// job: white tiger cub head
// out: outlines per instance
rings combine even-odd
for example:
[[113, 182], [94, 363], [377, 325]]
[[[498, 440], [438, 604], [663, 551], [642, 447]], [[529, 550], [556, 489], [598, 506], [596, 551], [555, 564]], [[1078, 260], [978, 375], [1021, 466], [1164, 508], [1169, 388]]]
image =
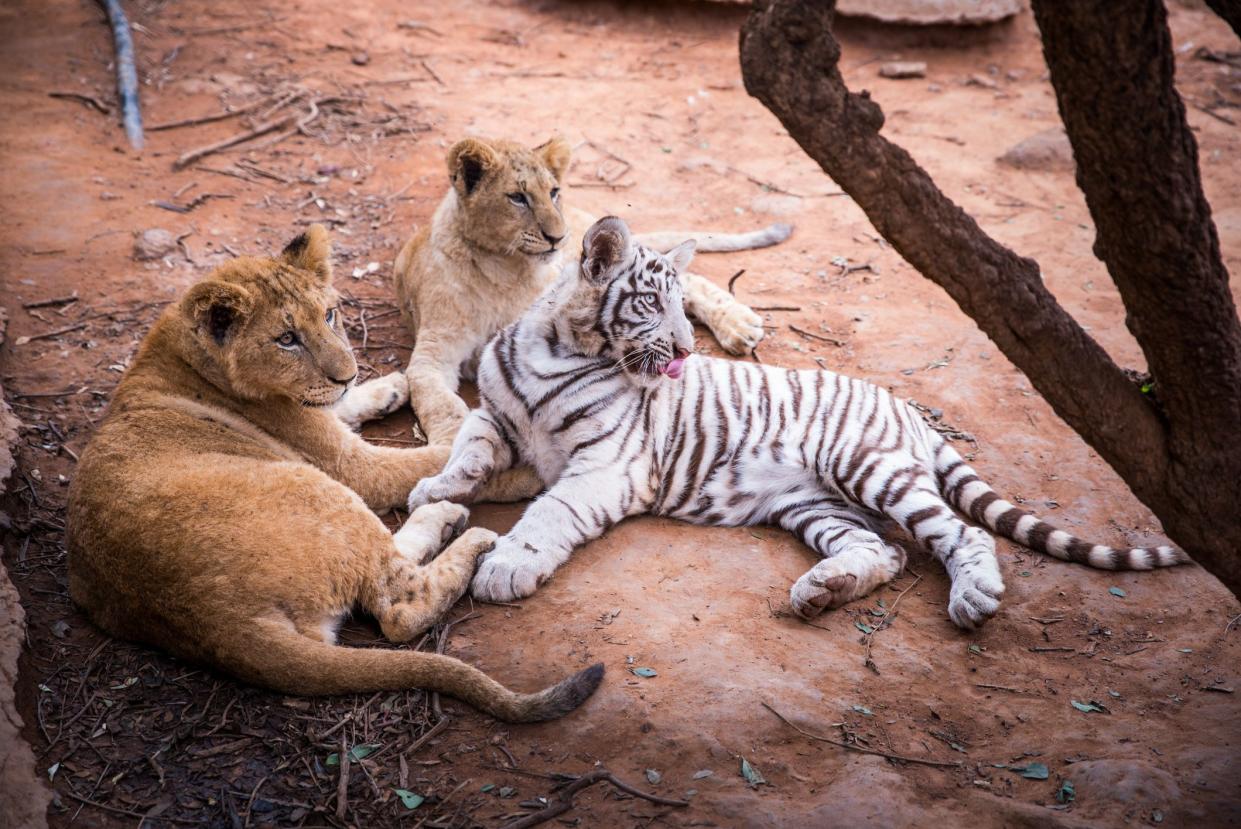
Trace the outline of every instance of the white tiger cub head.
[[584, 235], [576, 294], [570, 310], [571, 323], [580, 343], [592, 352], [614, 358], [632, 379], [643, 384], [657, 382], [661, 377], [680, 378], [685, 360], [693, 350], [693, 329], [684, 311], [682, 282], [677, 275], [687, 267], [693, 255], [695, 244], [691, 239], [663, 255], [633, 242], [625, 222], [611, 215], [599, 220]]

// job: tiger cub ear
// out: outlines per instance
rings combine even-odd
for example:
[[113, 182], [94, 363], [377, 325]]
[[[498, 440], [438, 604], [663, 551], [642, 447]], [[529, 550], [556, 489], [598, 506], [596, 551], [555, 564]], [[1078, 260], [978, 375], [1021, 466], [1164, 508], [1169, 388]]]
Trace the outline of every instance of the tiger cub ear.
[[321, 224], [313, 224], [307, 230], [290, 241], [281, 252], [280, 258], [293, 267], [315, 273], [325, 282], [330, 282], [332, 277], [331, 254], [331, 242], [327, 231]]
[[665, 255], [671, 262], [677, 273], [684, 273], [687, 269], [692, 259], [696, 249], [696, 241], [693, 239], [688, 239], [670, 250]]
[[537, 152], [559, 183], [570, 165], [572, 149], [562, 136], [556, 136], [534, 149]]
[[582, 272], [588, 280], [594, 283], [604, 282], [609, 271], [617, 265], [628, 260], [630, 253], [630, 234], [625, 222], [614, 216], [608, 216], [599, 220], [589, 228], [583, 238], [583, 246], [581, 266]]

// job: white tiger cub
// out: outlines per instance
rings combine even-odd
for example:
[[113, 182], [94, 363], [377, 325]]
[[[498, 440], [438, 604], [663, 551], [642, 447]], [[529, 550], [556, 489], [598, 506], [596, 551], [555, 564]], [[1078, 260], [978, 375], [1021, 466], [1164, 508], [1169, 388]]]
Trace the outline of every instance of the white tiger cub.
[[952, 580], [947, 614], [961, 628], [974, 629], [996, 613], [1004, 587], [990, 534], [957, 518], [954, 507], [1004, 537], [1058, 558], [1107, 569], [1150, 569], [1189, 561], [1181, 551], [1166, 546], [1123, 550], [1088, 544], [1001, 499], [912, 408], [877, 386], [828, 371], [795, 370], [695, 356], [679, 278], [692, 256], [692, 241], [661, 255], [633, 242], [623, 221], [610, 216], [597, 222], [584, 237], [581, 262], [570, 265], [525, 315], [490, 342], [479, 367], [481, 404], [465, 421], [443, 473], [420, 482], [410, 495], [409, 508], [440, 500], [470, 502], [488, 477], [521, 461], [529, 462], [549, 488], [483, 559], [471, 585], [475, 597], [504, 601], [531, 594], [579, 546], [627, 516], [647, 513], [724, 526], [779, 523], [825, 557], [791, 587], [791, 606], [805, 618], [860, 597], [899, 575], [906, 553], [875, 533], [883, 516], [893, 519], [943, 563]]

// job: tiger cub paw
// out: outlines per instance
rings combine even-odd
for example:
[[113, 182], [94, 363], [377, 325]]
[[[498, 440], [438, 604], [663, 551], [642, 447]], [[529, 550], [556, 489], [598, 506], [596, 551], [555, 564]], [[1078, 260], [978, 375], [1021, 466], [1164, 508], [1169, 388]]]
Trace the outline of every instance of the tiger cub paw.
[[1005, 587], [993, 554], [966, 564], [953, 574], [948, 606], [948, 613], [952, 622], [964, 630], [975, 630], [997, 613]]
[[867, 584], [872, 581], [868, 573], [855, 572], [859, 566], [856, 562], [837, 558], [830, 558], [819, 562], [816, 566], [799, 578], [790, 591], [790, 601], [795, 612], [804, 619], [810, 619], [827, 609], [836, 609], [868, 592]]
[[471, 591], [474, 597], [483, 601], [506, 602], [530, 595], [551, 576], [556, 566], [536, 549], [505, 536], [498, 539], [493, 549], [483, 557], [473, 580]]
[[762, 324], [762, 318], [747, 306], [739, 302], [734, 301], [719, 311], [711, 327], [712, 332], [722, 347], [731, 354], [740, 355], [749, 354], [761, 340], [765, 333]]
[[334, 410], [338, 417], [353, 429], [365, 422], [381, 418], [403, 407], [409, 400], [408, 382], [403, 374], [397, 372], [369, 380], [350, 389], [341, 400], [335, 405]]

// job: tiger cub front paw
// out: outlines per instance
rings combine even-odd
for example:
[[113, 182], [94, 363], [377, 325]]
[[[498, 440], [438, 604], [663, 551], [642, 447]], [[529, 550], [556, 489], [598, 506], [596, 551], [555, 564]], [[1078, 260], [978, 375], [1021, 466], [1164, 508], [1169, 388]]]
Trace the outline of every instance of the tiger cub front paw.
[[471, 591], [475, 598], [485, 601], [507, 602], [530, 595], [551, 576], [556, 566], [548, 558], [533, 547], [504, 536], [498, 539], [493, 549], [484, 555], [473, 580]]
[[334, 410], [338, 417], [353, 429], [365, 422], [381, 418], [403, 407], [409, 400], [408, 382], [403, 374], [396, 372], [388, 375], [372, 379], [351, 388], [335, 406]]
[[747, 306], [735, 301], [720, 310], [712, 326], [712, 332], [722, 347], [730, 353], [740, 355], [749, 354], [762, 339], [764, 334], [761, 317]]

